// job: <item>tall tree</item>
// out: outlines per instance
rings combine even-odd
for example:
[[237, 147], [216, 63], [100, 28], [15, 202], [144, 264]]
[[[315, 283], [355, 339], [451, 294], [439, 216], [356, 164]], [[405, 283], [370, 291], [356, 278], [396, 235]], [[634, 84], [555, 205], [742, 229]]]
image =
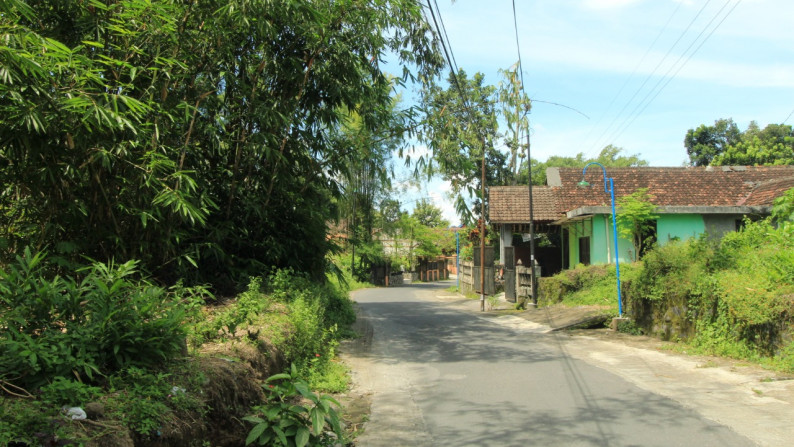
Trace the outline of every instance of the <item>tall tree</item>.
[[689, 129], [686, 134], [684, 141], [685, 146], [690, 159], [690, 163], [694, 166], [709, 166], [714, 158], [722, 154], [731, 146], [739, 142], [741, 136], [741, 132], [736, 124], [730, 119], [719, 119], [715, 121], [713, 126], [701, 125], [696, 129]]
[[712, 161], [712, 165], [789, 165], [794, 164], [794, 133], [791, 125], [777, 124], [769, 124], [762, 131], [755, 122], [751, 122], [747, 130], [741, 134], [740, 140], [727, 148], [724, 152], [716, 156]]
[[466, 200], [475, 199], [474, 213], [479, 214], [481, 204], [479, 199], [481, 184], [481, 164], [484, 156], [486, 163], [486, 184], [504, 184], [509, 175], [505, 165], [506, 156], [494, 148], [494, 142], [498, 137], [496, 89], [484, 83], [484, 76], [479, 72], [471, 78], [461, 69], [456, 75], [450, 74], [445, 88], [436, 84], [427, 85], [420, 94], [426, 120], [418, 135], [431, 151], [431, 156], [420, 159], [417, 165], [419, 170], [428, 175], [438, 174], [450, 183], [452, 192], [456, 195], [456, 209], [464, 222], [473, 222], [473, 213]]
[[510, 182], [513, 186], [517, 183], [521, 163], [525, 156], [526, 145], [520, 141], [522, 136], [526, 136], [529, 130], [528, 114], [531, 109], [531, 101], [522, 88], [520, 77], [518, 70], [520, 64], [516, 63], [508, 69], [499, 71], [503, 78], [499, 85], [498, 96], [503, 116], [507, 126], [507, 131], [505, 135], [505, 143], [510, 152], [509, 172], [511, 177]]
[[323, 255], [329, 248], [325, 224], [338, 216], [334, 208], [343, 189], [339, 182], [362, 154], [338, 145], [340, 128], [353, 111], [364, 129], [374, 132], [392, 117], [391, 81], [378, 66], [385, 52], [394, 52], [408, 76], [414, 68], [419, 79], [432, 79], [442, 63], [417, 0], [216, 0], [177, 2], [170, 0], [120, 0], [109, 2], [74, 0], [0, 1], [0, 182], [0, 233], [9, 257], [26, 245], [61, 247], [71, 251], [74, 259], [141, 259], [143, 267], [168, 283], [179, 278], [228, 286], [248, 274], [259, 274], [265, 266], [290, 267], [320, 276], [325, 266]]
[[449, 226], [449, 222], [443, 218], [443, 211], [431, 202], [425, 199], [423, 199], [416, 203], [412, 216], [417, 219], [420, 225], [432, 228], [444, 228]]

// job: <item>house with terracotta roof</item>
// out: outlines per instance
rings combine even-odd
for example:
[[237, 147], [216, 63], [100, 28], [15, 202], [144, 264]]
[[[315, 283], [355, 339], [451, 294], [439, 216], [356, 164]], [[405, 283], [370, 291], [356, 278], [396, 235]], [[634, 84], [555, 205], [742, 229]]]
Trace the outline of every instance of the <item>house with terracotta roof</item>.
[[[653, 236], [658, 244], [698, 237], [703, 233], [716, 238], [739, 228], [744, 217], [764, 217], [769, 215], [775, 199], [794, 187], [794, 166], [721, 167], [647, 167], [607, 168], [607, 176], [613, 178], [616, 202], [640, 188], [647, 188], [658, 215]], [[577, 186], [583, 179], [581, 168], [547, 168], [547, 185], [533, 188], [533, 217], [537, 243], [536, 258], [545, 276], [578, 264], [612, 263], [617, 255], [622, 263], [637, 259], [632, 242], [619, 237], [617, 254], [613, 252], [610, 194], [604, 190], [603, 170], [594, 167], [587, 170], [584, 180], [591, 185], [585, 188]], [[490, 187], [490, 222], [499, 228], [501, 247], [515, 247], [515, 257], [528, 264], [528, 242], [529, 204], [528, 186]], [[500, 250], [501, 258], [504, 263], [504, 250]]]

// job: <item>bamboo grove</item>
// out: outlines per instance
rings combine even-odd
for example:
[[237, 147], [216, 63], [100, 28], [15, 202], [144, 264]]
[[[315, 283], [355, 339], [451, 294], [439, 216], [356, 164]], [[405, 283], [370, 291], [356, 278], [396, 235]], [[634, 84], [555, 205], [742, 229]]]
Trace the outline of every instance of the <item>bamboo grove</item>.
[[[326, 231], [347, 199], [343, 198], [378, 144], [390, 144], [410, 126], [411, 114], [395, 110], [392, 85], [412, 77], [432, 80], [442, 63], [416, 0], [8, 0], [0, 4], [0, 253], [8, 260], [27, 246], [57, 254], [65, 267], [89, 258], [100, 261], [138, 259], [146, 271], [166, 284], [181, 278], [194, 283], [211, 283], [219, 290], [234, 288], [240, 279], [272, 267], [290, 267], [319, 277], [325, 269], [325, 255], [332, 247]], [[381, 67], [387, 53], [392, 54], [403, 77], [391, 79]]]

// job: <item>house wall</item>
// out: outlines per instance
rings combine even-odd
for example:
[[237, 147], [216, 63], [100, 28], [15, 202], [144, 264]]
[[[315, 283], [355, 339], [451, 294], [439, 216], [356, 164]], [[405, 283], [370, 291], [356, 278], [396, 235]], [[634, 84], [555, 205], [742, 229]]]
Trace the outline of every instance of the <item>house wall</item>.
[[500, 239], [499, 262], [501, 264], [505, 264], [505, 252], [504, 248], [513, 246], [513, 240], [512, 225], [508, 224], [504, 224], [500, 226]]
[[717, 238], [721, 238], [725, 233], [737, 230], [736, 224], [736, 220], [740, 220], [745, 216], [732, 214], [717, 214], [715, 215], [708, 215], [704, 216], [705, 231], [709, 234], [710, 237]]
[[695, 238], [706, 231], [703, 215], [694, 214], [662, 214], [657, 221], [657, 241], [661, 246], [673, 240], [686, 240], [691, 238]]
[[[580, 263], [579, 250], [579, 246], [578, 242], [580, 237], [591, 237], [591, 256], [592, 254], [592, 219], [587, 219], [574, 222], [565, 226], [569, 231], [569, 242], [568, 246], [569, 250], [569, 258], [571, 261], [571, 267], [572, 267]], [[590, 262], [593, 262], [592, 257]]]
[[[675, 240], [685, 240], [698, 237], [702, 234], [708, 232], [711, 236], [721, 237], [724, 233], [735, 230], [735, 222], [742, 216], [732, 215], [667, 214], [661, 214], [657, 220], [657, 243], [663, 245]], [[614, 262], [614, 247], [611, 215], [596, 215], [592, 217], [564, 225], [569, 231], [569, 254], [572, 266], [580, 263], [579, 248], [579, 237], [590, 237], [590, 258], [591, 264], [605, 264]], [[634, 249], [632, 242], [619, 236], [618, 242], [619, 262], [633, 262], [635, 258]]]
[[[590, 218], [564, 226], [569, 230], [569, 254], [572, 267], [582, 262], [579, 253], [579, 237], [590, 237], [590, 258], [591, 264], [599, 264], [614, 263], [614, 253], [613, 228], [610, 215], [597, 215]], [[619, 258], [620, 262], [632, 262], [634, 258], [634, 253], [633, 245], [630, 240], [619, 237], [618, 242]]]
[[[604, 264], [607, 263], [614, 263], [614, 242], [613, 238], [614, 234], [611, 215], [597, 215], [592, 218], [593, 222], [593, 236], [591, 240], [591, 262]], [[630, 240], [618, 236], [619, 262], [631, 262], [634, 257], [634, 247]]]

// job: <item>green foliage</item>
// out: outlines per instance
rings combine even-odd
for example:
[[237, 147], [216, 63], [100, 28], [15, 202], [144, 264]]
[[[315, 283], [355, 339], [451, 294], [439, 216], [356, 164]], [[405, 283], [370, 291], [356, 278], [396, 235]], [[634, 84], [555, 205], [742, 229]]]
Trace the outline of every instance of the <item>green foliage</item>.
[[494, 148], [494, 141], [498, 138], [497, 99], [495, 87], [485, 84], [483, 73], [477, 73], [471, 78], [461, 69], [456, 75], [449, 74], [446, 89], [436, 84], [426, 85], [421, 94], [422, 109], [427, 118], [418, 136], [431, 150], [432, 156], [418, 159], [417, 170], [429, 176], [437, 174], [450, 183], [452, 193], [457, 196], [456, 203], [458, 214], [465, 223], [472, 222], [475, 215], [480, 213], [481, 203], [477, 202], [472, 210], [464, 197], [479, 198], [481, 187], [481, 166], [485, 158], [486, 185], [505, 184], [510, 172], [505, 167], [506, 156]]
[[146, 437], [155, 435], [176, 412], [193, 411], [201, 415], [207, 410], [199, 396], [202, 377], [189, 373], [179, 378], [174, 372], [147, 370], [135, 367], [130, 367], [110, 376], [108, 382], [108, 394], [105, 400], [106, 409], [109, 416], [120, 421], [140, 436]]
[[794, 164], [794, 133], [791, 125], [779, 124], [770, 124], [761, 130], [756, 122], [752, 121], [743, 133], [731, 119], [718, 119], [713, 126], [702, 125], [695, 129], [690, 129], [687, 133], [684, 142], [690, 158], [690, 163], [695, 166], [722, 165], [787, 165]]
[[351, 263], [350, 254], [348, 253], [333, 256], [329, 258], [328, 263], [326, 278], [328, 285], [343, 293], [346, 293], [363, 288], [372, 287], [370, 283], [361, 281], [353, 277], [348, 267]]
[[71, 277], [50, 276], [46, 273], [53, 268], [47, 263], [45, 252], [33, 253], [28, 248], [0, 273], [0, 309], [4, 330], [0, 335], [0, 378], [26, 387], [40, 385], [58, 376], [75, 376], [89, 379], [130, 366], [154, 366], [179, 353], [184, 346], [185, 326], [190, 307], [182, 301], [182, 297], [140, 280], [135, 280], [137, 262], [129, 261], [120, 265], [95, 263], [83, 270], [81, 281]]
[[732, 119], [720, 119], [715, 121], [714, 126], [701, 125], [696, 129], [689, 129], [684, 140], [684, 144], [687, 149], [691, 164], [695, 166], [709, 166], [715, 158], [724, 152], [732, 145], [740, 141], [741, 136], [741, 132]]
[[[267, 403], [253, 408], [257, 414], [248, 416], [243, 420], [254, 424], [246, 440], [246, 445], [296, 446], [330, 446], [344, 439], [344, 435], [335, 406], [339, 406], [338, 402], [330, 396], [317, 394], [311, 391], [307, 383], [299, 377], [297, 368], [293, 365], [288, 373], [277, 374], [267, 379], [264, 387]], [[328, 427], [335, 436], [331, 436], [325, 431]], [[304, 405], [301, 401], [308, 402]]]
[[682, 333], [698, 352], [742, 358], [785, 366], [788, 360], [775, 358], [785, 351], [786, 332], [790, 326], [790, 318], [794, 292], [794, 240], [791, 227], [786, 226], [775, 228], [768, 221], [748, 222], [741, 231], [727, 234], [718, 243], [705, 238], [658, 247], [644, 258], [642, 273], [629, 292], [630, 309], [647, 330], [651, 330], [654, 321], [659, 321], [673, 309], [685, 310], [683, 326], [692, 328]]
[[709, 318], [697, 319], [696, 324], [696, 332], [690, 343], [699, 353], [758, 361], [759, 356], [754, 346], [743, 338], [741, 331], [735, 324], [735, 319], [731, 317], [727, 304], [723, 302], [717, 302], [716, 308]]
[[633, 284], [631, 294], [645, 300], [674, 302], [678, 303], [685, 302], [689, 295], [695, 293], [699, 283], [708, 272], [703, 261], [708, 255], [709, 251], [708, 241], [704, 239], [698, 242], [686, 241], [672, 242], [655, 248], [647, 253], [643, 260], [642, 268], [637, 279]]
[[119, 425], [132, 430], [134, 438], [141, 443], [155, 439], [157, 432], [180, 415], [190, 413], [193, 418], [202, 416], [207, 412], [199, 392], [203, 378], [179, 362], [174, 362], [165, 370], [150, 370], [134, 367], [130, 367], [107, 376], [101, 387], [91, 386], [69, 378], [57, 377], [50, 383], [41, 387], [38, 392], [25, 399], [15, 399], [0, 397], [0, 445], [9, 445], [10, 441], [22, 442], [26, 445], [54, 445], [58, 441], [78, 445], [88, 441], [81, 426], [66, 423], [67, 417], [62, 410], [63, 406], [84, 408], [89, 403], [97, 403], [102, 405], [109, 427]]
[[[581, 168], [591, 162], [598, 162], [608, 168], [613, 167], [624, 167], [647, 166], [648, 162], [640, 158], [640, 154], [628, 155], [622, 155], [624, 149], [611, 145], [604, 147], [596, 158], [586, 158], [585, 153], [578, 153], [575, 157], [552, 155], [544, 162], [538, 162], [533, 159], [532, 174], [532, 183], [535, 185], [546, 185], [546, 168], [551, 167], [574, 167]], [[526, 172], [524, 172], [524, 178], [526, 178]]]
[[[539, 283], [539, 305], [544, 306], [562, 303], [567, 306], [590, 305], [601, 305], [613, 307], [617, 314], [617, 291], [616, 270], [614, 265], [596, 265], [586, 266], [579, 264], [573, 269], [563, 271], [551, 277], [541, 277]], [[635, 282], [640, 270], [640, 266], [636, 264], [620, 264], [622, 292], [623, 294]]]
[[350, 371], [343, 363], [336, 361], [328, 361], [327, 359], [317, 358], [317, 362], [313, 364], [308, 375], [308, 382], [312, 389], [324, 392], [335, 393], [341, 393], [348, 390], [350, 383]]
[[658, 217], [655, 213], [657, 207], [652, 202], [653, 196], [648, 194], [648, 188], [640, 188], [630, 194], [619, 198], [617, 202], [617, 219], [618, 231], [621, 236], [632, 241], [634, 248], [635, 260], [639, 260], [642, 255], [652, 242], [648, 240], [648, 235], [655, 227], [655, 222]]
[[416, 203], [412, 215], [418, 222], [421, 226], [432, 228], [441, 228], [450, 226], [450, 222], [444, 219], [442, 210], [431, 202], [425, 199], [422, 199]]
[[725, 151], [714, 158], [711, 165], [789, 165], [794, 164], [794, 133], [791, 125], [779, 124], [770, 124], [761, 131], [755, 122], [751, 122], [749, 127], [741, 136], [741, 140], [728, 147]]
[[775, 199], [773, 208], [772, 209], [772, 217], [774, 221], [780, 224], [788, 223], [790, 224], [794, 223], [794, 188], [787, 190], [784, 195]]
[[[0, 19], [0, 173], [0, 254], [7, 261], [26, 246], [70, 244], [75, 248], [66, 256], [72, 263], [86, 256], [100, 261], [140, 259], [141, 267], [168, 285], [183, 277], [187, 284], [211, 283], [216, 291], [229, 293], [268, 266], [291, 267], [320, 279], [324, 273], [324, 254], [333, 248], [326, 236], [326, 223], [335, 220], [345, 178], [360, 183], [374, 178], [361, 172], [381, 160], [366, 153], [380, 136], [389, 140], [377, 148], [386, 152], [410, 125], [414, 114], [394, 108], [391, 87], [412, 76], [431, 79], [443, 63], [416, 0], [377, 0], [359, 8], [347, 2], [317, 2], [313, 0], [275, 0], [182, 2], [169, 0], [123, 0], [108, 2], [74, 0], [13, 1], [4, 3]], [[374, 61], [391, 50], [405, 78], [390, 79]], [[359, 161], [372, 160], [367, 168]]]
[[625, 333], [631, 335], [644, 335], [644, 330], [640, 327], [631, 319], [628, 319], [623, 321], [619, 321], [617, 327], [617, 331], [621, 333]]
[[0, 394], [0, 445], [5, 446], [16, 445], [41, 445], [43, 434], [51, 434], [51, 439], [68, 439], [68, 428], [55, 422], [59, 418], [60, 408], [46, 404], [39, 400], [19, 399], [12, 399]]
[[230, 338], [234, 336], [238, 328], [243, 329], [259, 321], [261, 317], [268, 309], [273, 301], [267, 295], [263, 293], [262, 278], [255, 277], [250, 279], [247, 291], [238, 295], [234, 305], [227, 306], [220, 312], [213, 314], [211, 318], [201, 318], [192, 325], [190, 333], [191, 344], [198, 346], [210, 341]]
[[510, 151], [509, 171], [511, 176], [510, 184], [515, 185], [519, 178], [520, 165], [525, 158], [526, 145], [519, 141], [521, 136], [528, 134], [529, 123], [528, 116], [532, 106], [530, 99], [522, 87], [519, 71], [519, 64], [517, 63], [505, 70], [500, 68], [499, 72], [503, 79], [498, 86], [498, 97], [502, 113], [508, 129], [505, 135], [506, 145]]
[[109, 381], [111, 389], [119, 390], [118, 394], [113, 395], [107, 404], [109, 414], [122, 421], [124, 425], [143, 435], [152, 435], [163, 425], [163, 419], [170, 410], [166, 402], [173, 386], [168, 383], [168, 375], [164, 373], [154, 373], [138, 368], [133, 367], [122, 371], [117, 375], [112, 376]]
[[211, 317], [196, 322], [191, 332], [191, 344], [198, 346], [207, 341], [232, 338], [238, 330], [253, 328], [257, 331], [268, 325], [267, 320], [281, 318], [289, 329], [287, 337], [270, 340], [278, 343], [288, 361], [298, 362], [302, 370], [309, 367], [309, 360], [315, 358], [315, 354], [326, 355], [333, 352], [337, 338], [351, 335], [349, 327], [355, 320], [355, 312], [346, 290], [341, 290], [331, 284], [319, 284], [309, 279], [307, 275], [285, 269], [272, 271], [264, 280], [258, 277], [251, 278], [247, 291], [238, 295], [236, 300]]
[[102, 389], [98, 387], [88, 385], [78, 381], [58, 376], [53, 379], [52, 382], [40, 388], [40, 399], [44, 402], [59, 406], [79, 407], [91, 402], [102, 393]]

